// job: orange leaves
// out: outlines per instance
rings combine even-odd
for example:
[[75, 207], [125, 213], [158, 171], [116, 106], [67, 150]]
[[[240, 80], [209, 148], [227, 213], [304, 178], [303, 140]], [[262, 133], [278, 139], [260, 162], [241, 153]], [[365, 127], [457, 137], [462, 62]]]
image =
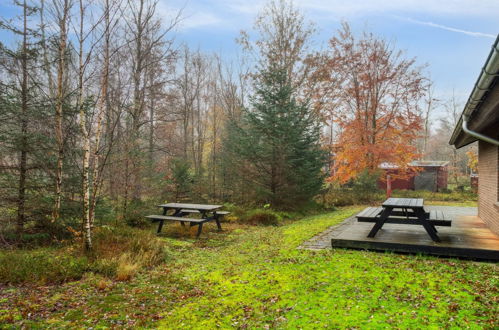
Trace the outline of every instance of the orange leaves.
[[[325, 118], [334, 118], [334, 122], [341, 128], [336, 131], [336, 139], [333, 172], [330, 179], [344, 183], [356, 177], [365, 170], [372, 172], [377, 171], [380, 164], [386, 162], [397, 166], [402, 174], [411, 175], [407, 164], [417, 157], [415, 143], [422, 129], [422, 120], [418, 106], [427, 89], [427, 80], [422, 73], [422, 67], [416, 67], [414, 59], [404, 58], [404, 52], [396, 49], [391, 43], [370, 33], [363, 33], [359, 39], [353, 35], [348, 24], [344, 23], [342, 29], [330, 41], [330, 48], [325, 54], [321, 54], [316, 69], [317, 86], [329, 86], [327, 98], [323, 96], [315, 103], [320, 106]], [[321, 87], [318, 94], [327, 88]]]
[[470, 149], [470, 150], [466, 152], [467, 158], [468, 156], [468, 160], [467, 164], [473, 173], [477, 173], [478, 171], [478, 156], [475, 150], [474, 149]]
[[403, 122], [398, 122], [397, 125], [389, 125], [376, 133], [371, 132], [365, 129], [362, 120], [353, 120], [343, 125], [344, 129], [340, 137], [339, 143], [341, 146], [334, 155], [335, 159], [334, 173], [331, 179], [344, 183], [356, 177], [362, 172], [367, 169], [370, 173], [377, 171], [380, 164], [385, 162], [392, 164], [400, 169], [399, 173], [411, 174], [407, 164], [417, 157], [416, 150], [412, 143], [417, 135], [418, 126], [403, 125]]

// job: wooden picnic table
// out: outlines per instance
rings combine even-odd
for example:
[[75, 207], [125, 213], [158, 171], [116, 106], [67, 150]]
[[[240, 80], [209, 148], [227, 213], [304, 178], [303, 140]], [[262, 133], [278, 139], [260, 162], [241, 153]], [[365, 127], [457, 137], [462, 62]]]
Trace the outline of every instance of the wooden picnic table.
[[[433, 241], [440, 242], [435, 225], [430, 220], [430, 213], [424, 210], [424, 200], [421, 198], [388, 198], [382, 205], [382, 209], [380, 213], [375, 216], [375, 224], [369, 233], [367, 237], [374, 237], [378, 231], [382, 228], [385, 223], [393, 223], [391, 220], [396, 217], [396, 218], [405, 217], [408, 224], [417, 224], [423, 226], [426, 231]], [[396, 223], [405, 223], [402, 220]]]
[[[183, 227], [187, 221], [191, 226], [198, 226], [197, 237], [201, 234], [204, 223], [214, 220], [217, 224], [218, 230], [222, 230], [220, 222], [220, 218], [229, 213], [224, 211], [217, 211], [223, 207], [220, 205], [196, 204], [184, 203], [168, 203], [159, 205], [157, 206], [163, 208], [163, 215], [155, 215], [145, 216], [155, 222], [159, 222], [157, 233], [161, 232], [165, 220], [166, 221], [179, 221]], [[187, 216], [195, 213], [196, 218], [188, 217]], [[171, 210], [173, 211], [171, 215], [166, 214]]]

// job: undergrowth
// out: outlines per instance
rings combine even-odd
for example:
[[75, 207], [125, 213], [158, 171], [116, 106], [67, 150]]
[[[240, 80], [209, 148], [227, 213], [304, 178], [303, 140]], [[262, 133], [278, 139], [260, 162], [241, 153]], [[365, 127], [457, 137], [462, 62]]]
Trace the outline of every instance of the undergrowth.
[[27, 283], [47, 284], [52, 283], [59, 283], [79, 279], [87, 272], [92, 272], [106, 276], [113, 279], [122, 280], [129, 280], [140, 270], [156, 265], [165, 260], [164, 243], [156, 238], [150, 230], [142, 230], [125, 227], [107, 227], [96, 228], [94, 239], [94, 248], [91, 254], [85, 253], [81, 248], [82, 244], [77, 240], [71, 242], [60, 248], [43, 248], [0, 251], [0, 283], [14, 284]]

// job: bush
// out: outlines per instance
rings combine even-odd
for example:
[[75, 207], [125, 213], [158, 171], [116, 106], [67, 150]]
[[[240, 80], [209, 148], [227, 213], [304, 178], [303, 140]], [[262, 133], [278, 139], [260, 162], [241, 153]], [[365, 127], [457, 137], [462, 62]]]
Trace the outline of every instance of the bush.
[[269, 209], [256, 209], [251, 211], [250, 211], [244, 215], [241, 219], [242, 222], [247, 223], [253, 225], [261, 225], [270, 226], [268, 225], [276, 226], [280, 223], [282, 219], [279, 214]]
[[221, 221], [238, 221], [242, 219], [248, 211], [243, 208], [243, 207], [230, 203], [224, 203], [224, 210], [225, 210], [231, 213], [230, 214], [223, 217]]
[[374, 202], [383, 200], [386, 197], [385, 194], [379, 191], [370, 193], [356, 191], [351, 188], [342, 187], [344, 188], [337, 187], [333, 187], [326, 192], [322, 199], [323, 207], [328, 208], [340, 207], [345, 206], [353, 205], [370, 204]]
[[150, 204], [143, 201], [138, 200], [136, 201], [131, 201], [127, 206], [127, 210], [124, 216], [125, 223], [130, 226], [134, 227], [138, 227], [140, 228], [145, 227], [151, 222], [144, 216], [150, 214]]

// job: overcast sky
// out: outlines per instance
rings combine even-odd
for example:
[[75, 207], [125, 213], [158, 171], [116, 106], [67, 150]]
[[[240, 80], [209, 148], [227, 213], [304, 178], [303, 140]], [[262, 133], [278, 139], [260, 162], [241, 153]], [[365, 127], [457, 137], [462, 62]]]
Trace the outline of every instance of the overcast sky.
[[[315, 22], [318, 29], [315, 46], [321, 48], [338, 28], [342, 20], [348, 21], [356, 33], [366, 28], [395, 43], [400, 48], [407, 50], [408, 57], [417, 57], [419, 64], [427, 63], [429, 72], [434, 82], [439, 97], [450, 97], [453, 91], [462, 102], [466, 101], [481, 68], [499, 31], [499, 0], [330, 0], [295, 0], [296, 6], [302, 10], [307, 19]], [[255, 16], [264, 4], [265, 0], [159, 0], [159, 15], [166, 19], [182, 7], [184, 19], [177, 32], [176, 40], [208, 52], [218, 52], [228, 59], [236, 57], [238, 47], [234, 41], [240, 30], [250, 30]], [[0, 0], [0, 10], [3, 16], [7, 17], [12, 14], [11, 0]], [[0, 34], [1, 38], [6, 38], [6, 34]]]

